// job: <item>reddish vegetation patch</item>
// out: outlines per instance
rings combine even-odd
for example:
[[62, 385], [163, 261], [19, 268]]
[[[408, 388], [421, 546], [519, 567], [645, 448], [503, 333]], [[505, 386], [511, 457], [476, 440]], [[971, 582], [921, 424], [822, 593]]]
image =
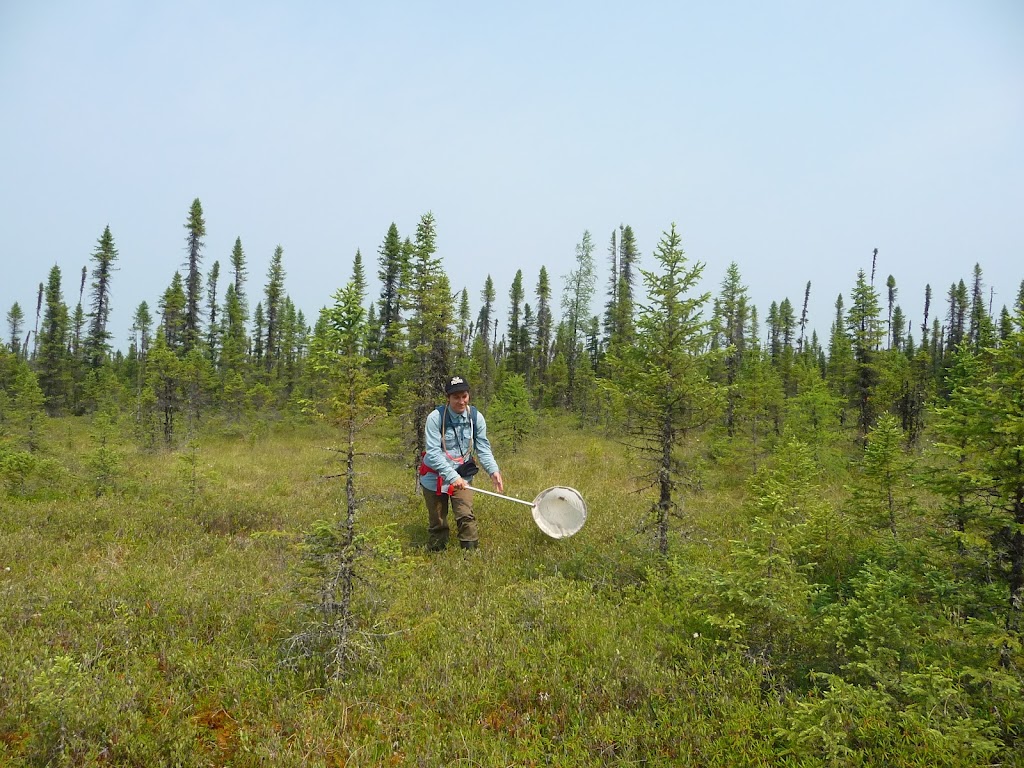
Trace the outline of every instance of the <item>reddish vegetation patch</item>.
[[214, 710], [200, 712], [195, 717], [196, 723], [212, 733], [217, 748], [223, 757], [230, 757], [236, 751], [238, 738], [238, 723], [222, 707]]
[[0, 732], [0, 743], [1, 743], [15, 750], [17, 750], [22, 743], [28, 739], [29, 735], [27, 732], [12, 732]]

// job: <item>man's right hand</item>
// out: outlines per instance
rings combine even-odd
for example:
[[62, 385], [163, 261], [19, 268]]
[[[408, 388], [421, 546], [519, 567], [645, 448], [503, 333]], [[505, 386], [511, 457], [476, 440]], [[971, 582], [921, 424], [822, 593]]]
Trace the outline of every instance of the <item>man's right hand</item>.
[[468, 484], [466, 480], [460, 476], [457, 480], [450, 483], [450, 488], [454, 491], [458, 491], [466, 488]]

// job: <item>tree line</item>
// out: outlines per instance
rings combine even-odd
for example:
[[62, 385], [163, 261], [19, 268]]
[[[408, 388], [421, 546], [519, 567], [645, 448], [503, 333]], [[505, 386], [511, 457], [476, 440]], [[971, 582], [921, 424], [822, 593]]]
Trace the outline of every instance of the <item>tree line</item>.
[[[115, 382], [134, 397], [137, 417], [155, 419], [169, 442], [180, 414], [209, 408], [236, 416], [246, 410], [277, 409], [311, 399], [317, 388], [317, 373], [307, 369], [311, 341], [327, 333], [328, 312], [311, 327], [286, 292], [283, 247], [275, 248], [260, 296], [250, 297], [248, 268], [241, 238], [236, 238], [224, 280], [219, 260], [203, 273], [206, 226], [201, 201], [196, 198], [187, 213], [184, 272], [176, 270], [154, 309], [144, 300], [135, 308], [128, 351], [113, 348], [109, 328], [111, 290], [118, 254], [109, 226], [105, 228], [80, 276], [74, 311], [65, 300], [62, 271], [55, 265], [39, 287], [33, 326], [18, 301], [7, 312], [9, 363], [23, 363], [35, 376], [49, 416], [94, 412], [103, 391]], [[495, 283], [487, 275], [474, 312], [467, 288], [454, 292], [436, 251], [436, 221], [429, 212], [420, 219], [412, 236], [403, 237], [392, 223], [378, 249], [379, 297], [367, 304], [365, 266], [357, 250], [350, 278], [364, 312], [361, 348], [370, 371], [387, 385], [386, 406], [408, 406], [416, 420], [436, 397], [445, 374], [457, 369], [472, 377], [477, 398], [488, 403], [499, 387], [513, 378], [535, 408], [564, 408], [596, 423], [607, 419], [612, 406], [607, 390], [623, 352], [636, 345], [639, 303], [652, 297], [638, 295], [638, 250], [631, 226], [614, 228], [607, 247], [608, 277], [602, 316], [591, 314], [598, 283], [592, 234], [584, 231], [560, 292], [561, 317], [555, 318], [555, 286], [543, 265], [531, 285], [519, 269], [508, 291], [508, 316], [498, 318]], [[862, 438], [882, 413], [896, 413], [911, 445], [920, 438], [926, 402], [937, 393], [949, 394], [944, 380], [961, 346], [979, 353], [1012, 335], [1014, 307], [1005, 307], [994, 317], [980, 265], [975, 265], [970, 287], [962, 280], [947, 289], [945, 310], [934, 312], [932, 286], [925, 287], [924, 313], [919, 326], [901, 310], [895, 277], [888, 275], [884, 293], [876, 287], [877, 248], [868, 274], [861, 270], [848, 297], [837, 295], [829, 337], [824, 343], [806, 322], [811, 283], [807, 283], [799, 316], [789, 297], [770, 303], [763, 340], [758, 316], [736, 263], [730, 264], [717, 294], [712, 297], [694, 354], [707, 355], [708, 380], [723, 387], [722, 423], [729, 435], [746, 434], [755, 440], [782, 430], [788, 418], [808, 419], [814, 427], [831, 419], [854, 424]]]

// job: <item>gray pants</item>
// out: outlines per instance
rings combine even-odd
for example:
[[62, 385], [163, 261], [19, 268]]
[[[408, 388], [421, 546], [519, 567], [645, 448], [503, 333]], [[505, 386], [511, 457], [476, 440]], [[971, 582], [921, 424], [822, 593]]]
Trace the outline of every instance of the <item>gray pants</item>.
[[476, 520], [472, 508], [472, 492], [465, 489], [456, 492], [450, 496], [447, 494], [437, 495], [432, 489], [422, 488], [428, 514], [428, 547], [433, 550], [443, 549], [447, 544], [449, 536], [449, 529], [447, 518], [450, 504], [453, 510], [460, 542], [476, 542], [478, 538]]

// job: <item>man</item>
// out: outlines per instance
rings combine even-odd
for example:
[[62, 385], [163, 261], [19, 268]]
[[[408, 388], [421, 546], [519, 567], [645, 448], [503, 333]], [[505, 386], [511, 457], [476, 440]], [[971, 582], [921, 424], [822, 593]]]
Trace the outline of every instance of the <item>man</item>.
[[473, 460], [474, 451], [483, 468], [489, 474], [496, 492], [504, 493], [503, 481], [486, 434], [486, 423], [482, 414], [470, 405], [470, 387], [462, 376], [453, 376], [445, 382], [446, 405], [430, 411], [425, 424], [425, 452], [420, 469], [421, 483], [428, 513], [429, 548], [434, 551], [443, 550], [448, 543], [449, 531], [447, 519], [450, 500], [457, 526], [460, 547], [471, 550], [478, 548], [478, 532], [472, 506], [473, 493], [468, 487], [478, 468]]

